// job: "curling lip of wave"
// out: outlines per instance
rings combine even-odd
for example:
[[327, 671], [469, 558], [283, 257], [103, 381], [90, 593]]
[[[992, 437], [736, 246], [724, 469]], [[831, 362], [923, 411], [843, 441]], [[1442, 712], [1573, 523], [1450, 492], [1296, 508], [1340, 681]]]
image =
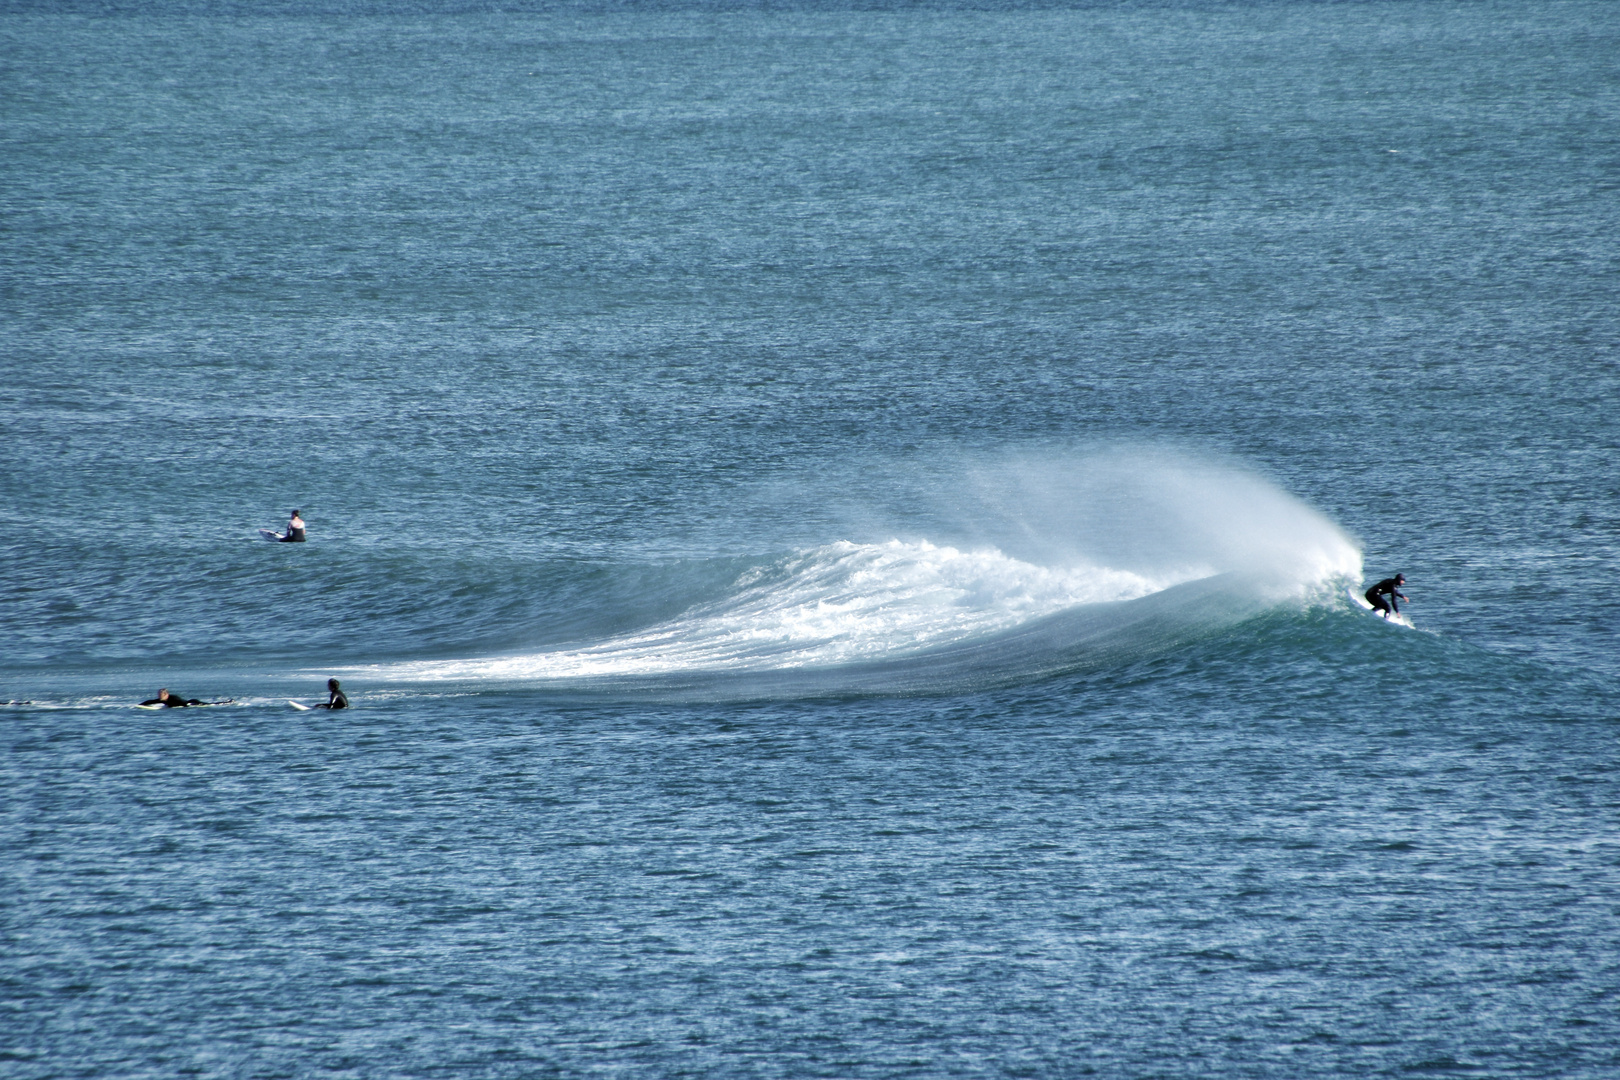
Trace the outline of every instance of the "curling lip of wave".
[[742, 574], [730, 595], [645, 631], [586, 646], [524, 655], [457, 660], [410, 662], [357, 669], [369, 677], [399, 681], [486, 680], [538, 681], [787, 671], [895, 661], [991, 637], [1074, 608], [1136, 599], [1215, 572], [1207, 566], [1193, 566], [1155, 576], [1083, 564], [1062, 568], [1044, 568], [989, 549], [968, 551], [895, 540], [880, 544], [831, 543]]
[[[735, 580], [724, 594], [649, 629], [580, 645], [520, 655], [392, 663], [350, 670], [375, 679], [399, 682], [479, 681], [541, 682], [556, 688], [722, 687], [719, 693], [840, 692], [842, 688], [895, 692], [996, 683], [1142, 656], [1195, 639], [1289, 598], [1303, 600], [1337, 579], [1361, 576], [1360, 548], [1329, 520], [1262, 478], [1238, 469], [1170, 454], [1123, 450], [1056, 460], [1018, 459], [931, 490], [934, 499], [949, 497], [954, 518], [984, 535], [983, 546], [963, 549], [920, 542], [829, 543], [756, 567]], [[1038, 552], [1039, 563], [1004, 554], [1005, 549]]]

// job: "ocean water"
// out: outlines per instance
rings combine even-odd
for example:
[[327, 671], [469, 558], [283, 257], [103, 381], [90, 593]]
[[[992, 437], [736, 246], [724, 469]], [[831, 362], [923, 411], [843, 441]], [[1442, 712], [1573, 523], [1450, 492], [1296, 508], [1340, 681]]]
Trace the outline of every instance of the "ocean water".
[[[0, 1074], [9, 1077], [1620, 1077], [1620, 6], [1605, 2], [1101, 4], [963, 7], [323, 4], [153, 4], [5, 4], [0, 16], [0, 907]], [[1347, 595], [1402, 570], [1415, 629], [1385, 625]], [[163, 687], [230, 705], [154, 712], [130, 707]], [[306, 545], [263, 543], [296, 506], [310, 525]], [[343, 680], [351, 711], [304, 711], [332, 676]]]

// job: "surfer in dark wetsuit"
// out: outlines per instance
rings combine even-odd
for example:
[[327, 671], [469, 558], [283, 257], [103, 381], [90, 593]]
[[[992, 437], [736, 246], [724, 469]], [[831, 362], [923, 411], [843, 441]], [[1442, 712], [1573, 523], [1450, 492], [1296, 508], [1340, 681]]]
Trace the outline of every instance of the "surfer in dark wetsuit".
[[199, 699], [186, 699], [181, 696], [172, 693], [166, 688], [161, 688], [158, 697], [139, 703], [144, 706], [160, 705], [166, 708], [182, 707], [206, 704]]
[[306, 542], [306, 525], [300, 514], [299, 510], [293, 509], [285, 534], [282, 538], [282, 542]]
[[1382, 612], [1386, 618], [1393, 614], [1399, 614], [1397, 599], [1410, 601], [1408, 597], [1398, 592], [1398, 587], [1405, 582], [1404, 574], [1397, 573], [1393, 578], [1382, 580], [1366, 591], [1365, 597], [1375, 610]]
[[328, 680], [329, 699], [327, 703], [316, 705], [312, 708], [322, 708], [332, 710], [347, 708], [349, 704], [345, 695], [341, 690], [339, 682], [335, 677]]

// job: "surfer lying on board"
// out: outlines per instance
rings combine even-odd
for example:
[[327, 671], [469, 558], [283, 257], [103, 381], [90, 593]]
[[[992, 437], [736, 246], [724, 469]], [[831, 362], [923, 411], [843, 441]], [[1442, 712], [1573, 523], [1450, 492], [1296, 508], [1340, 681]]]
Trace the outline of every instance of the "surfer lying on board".
[[300, 515], [300, 510], [293, 509], [285, 534], [282, 538], [282, 542], [306, 542], [306, 524]]
[[328, 681], [329, 699], [327, 703], [315, 705], [311, 708], [333, 710], [347, 708], [349, 704], [346, 697], [340, 688], [339, 680], [330, 677]]
[[172, 693], [166, 687], [159, 690], [158, 697], [139, 703], [144, 706], [161, 706], [167, 708], [209, 704], [199, 699], [188, 699]]
[[1410, 601], [1409, 597], [1398, 592], [1398, 587], [1405, 582], [1404, 574], [1397, 573], [1393, 578], [1384, 579], [1367, 590], [1365, 597], [1375, 610], [1380, 611], [1386, 618], [1393, 614], [1399, 614], [1397, 599]]

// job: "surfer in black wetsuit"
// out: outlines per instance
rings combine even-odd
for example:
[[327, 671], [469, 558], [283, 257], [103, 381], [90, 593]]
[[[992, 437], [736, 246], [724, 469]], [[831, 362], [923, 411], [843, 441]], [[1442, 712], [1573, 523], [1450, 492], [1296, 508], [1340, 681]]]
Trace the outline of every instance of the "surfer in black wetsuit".
[[1386, 618], [1393, 614], [1399, 614], [1397, 599], [1410, 601], [1408, 597], [1398, 592], [1398, 587], [1405, 582], [1404, 574], [1397, 573], [1393, 578], [1384, 579], [1367, 590], [1365, 597], [1375, 610], [1382, 612]]
[[335, 677], [328, 680], [329, 702], [312, 706], [318, 709], [322, 708], [332, 710], [347, 708], [349, 704], [345, 695], [341, 690], [339, 682]]
[[158, 697], [139, 703], [144, 706], [151, 706], [160, 705], [166, 708], [182, 707], [207, 704], [199, 699], [186, 699], [182, 696], [171, 693], [166, 687], [159, 690]]
[[300, 514], [299, 510], [293, 509], [285, 534], [282, 538], [282, 542], [306, 542], [306, 525]]

